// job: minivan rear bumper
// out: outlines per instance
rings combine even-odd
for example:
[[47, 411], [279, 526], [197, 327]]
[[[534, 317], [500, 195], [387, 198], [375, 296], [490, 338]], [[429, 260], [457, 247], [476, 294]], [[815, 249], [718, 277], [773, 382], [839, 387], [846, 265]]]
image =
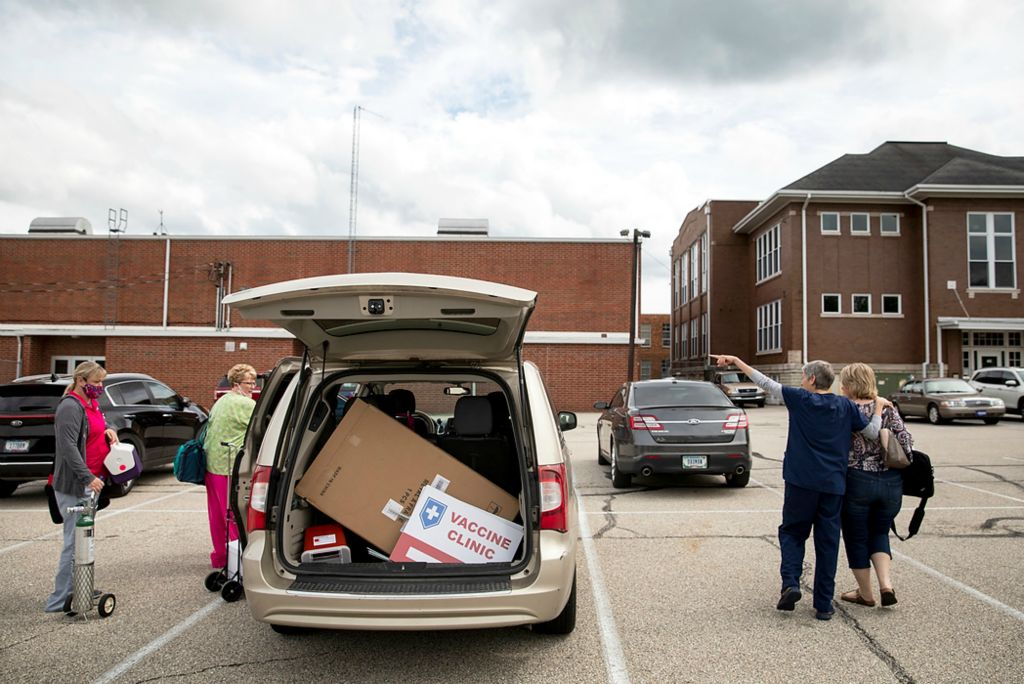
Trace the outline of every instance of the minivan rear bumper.
[[573, 584], [577, 540], [574, 535], [545, 531], [540, 533], [540, 554], [542, 559], [536, 573], [512, 576], [511, 590], [465, 594], [414, 595], [308, 592], [291, 590], [291, 579], [279, 577], [274, 570], [265, 532], [255, 532], [250, 535], [243, 556], [244, 583], [247, 603], [255, 619], [269, 623], [295, 627], [364, 630], [424, 630], [505, 627], [549, 621], [558, 616], [567, 602]]

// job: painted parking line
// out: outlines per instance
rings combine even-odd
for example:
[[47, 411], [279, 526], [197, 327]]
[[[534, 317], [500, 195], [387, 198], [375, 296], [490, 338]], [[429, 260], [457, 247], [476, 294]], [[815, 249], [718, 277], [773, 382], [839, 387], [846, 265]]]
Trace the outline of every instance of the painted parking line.
[[[893, 550], [893, 554], [919, 570], [991, 606], [1024, 623], [1024, 613], [960, 581], [948, 576], [933, 568], [901, 552]], [[1007, 498], [1017, 501], [1021, 500], [965, 485], [957, 485], [983, 493], [1003, 498]], [[773, 490], [780, 497], [785, 496], [780, 492]], [[949, 484], [958, 484], [943, 481]]]
[[605, 585], [598, 557], [587, 518], [582, 508], [582, 498], [577, 495], [581, 515], [579, 519], [581, 539], [586, 559], [600, 632], [603, 654], [609, 681], [614, 684], [628, 684], [630, 680], [614, 617]]
[[168, 643], [206, 617], [219, 607], [227, 604], [222, 599], [218, 597], [160, 636], [155, 639], [103, 674], [95, 682], [99, 684], [105, 684], [113, 681], [118, 677], [132, 668], [146, 657], [160, 649]]
[[[726, 514], [781, 514], [782, 508], [774, 508], [770, 509], [686, 509], [614, 511], [615, 516], [628, 516], [632, 515], [645, 516], [670, 515], [713, 515]], [[1024, 506], [1004, 505], [1002, 506], [928, 506], [928, 512], [943, 511], [970, 511], [975, 510], [979, 511], [1022, 510]], [[602, 516], [607, 515], [608, 511], [585, 511], [586, 515], [593, 516]]]
[[938, 482], [989, 495], [1017, 502], [1024, 503], [1024, 499], [1001, 494], [993, 492], [983, 489], [942, 479], [936, 478], [935, 481]]
[[[165, 500], [189, 491], [187, 490], [182, 490], [155, 499], [149, 500], [127, 508], [109, 512], [105, 511], [98, 514], [96, 517], [97, 523], [125, 513], [134, 512], [150, 504]], [[63, 535], [63, 526], [61, 525], [54, 531], [37, 537], [27, 541], [17, 543], [7, 547], [0, 548], [0, 555], [4, 554], [35, 543]]]

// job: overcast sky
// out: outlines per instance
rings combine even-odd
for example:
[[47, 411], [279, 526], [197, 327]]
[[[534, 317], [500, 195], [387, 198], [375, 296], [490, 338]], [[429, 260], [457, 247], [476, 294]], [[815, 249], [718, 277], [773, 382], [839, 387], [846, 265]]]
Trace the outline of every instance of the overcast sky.
[[83, 216], [105, 234], [109, 207], [128, 210], [128, 234], [151, 234], [162, 216], [170, 234], [348, 235], [354, 106], [361, 106], [357, 234], [386, 236], [435, 235], [439, 217], [488, 218], [492, 236], [616, 237], [621, 229], [639, 227], [653, 233], [644, 246], [643, 311], [669, 312], [669, 247], [685, 214], [707, 199], [764, 199], [777, 189], [846, 153], [865, 153], [887, 140], [938, 140], [999, 155], [1024, 155], [1024, 2], [1006, 1], [647, 0], [366, 2], [166, 1], [0, 2], [0, 233], [23, 233], [37, 216]]

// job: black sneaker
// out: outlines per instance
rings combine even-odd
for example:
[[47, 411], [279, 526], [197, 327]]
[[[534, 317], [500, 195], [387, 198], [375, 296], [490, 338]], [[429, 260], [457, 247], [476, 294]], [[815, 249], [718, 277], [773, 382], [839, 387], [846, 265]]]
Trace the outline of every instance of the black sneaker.
[[794, 586], [792, 587], [786, 587], [781, 593], [781, 595], [777, 605], [777, 610], [788, 611], [793, 611], [795, 608], [795, 604], [803, 597], [799, 588]]
[[831, 620], [834, 614], [834, 610], [830, 610], [826, 611], [816, 611], [815, 615], [816, 619], [824, 621]]

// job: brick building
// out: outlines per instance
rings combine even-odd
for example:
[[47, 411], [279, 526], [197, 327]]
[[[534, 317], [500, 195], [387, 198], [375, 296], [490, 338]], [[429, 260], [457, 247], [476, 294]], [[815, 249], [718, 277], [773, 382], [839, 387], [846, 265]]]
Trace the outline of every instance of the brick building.
[[1015, 229], [1024, 214], [1024, 157], [999, 157], [943, 143], [886, 142], [867, 154], [847, 154], [784, 187], [760, 203], [710, 200], [685, 216], [672, 250], [672, 369], [691, 375], [703, 374], [708, 350], [742, 355], [754, 365], [788, 383], [798, 381], [802, 362], [821, 357], [841, 366], [857, 360], [872, 364], [889, 391], [900, 376], [966, 375], [984, 365], [1021, 365], [1024, 310], [1020, 297], [1020, 267], [1015, 256], [1022, 251], [1022, 239]]
[[635, 361], [634, 378], [642, 380], [666, 377], [671, 374], [670, 363], [670, 327], [668, 314], [641, 314], [639, 318], [638, 339], [635, 351]]
[[[219, 303], [224, 296], [240, 289], [291, 279], [347, 272], [349, 240], [325, 238], [252, 238], [248, 237], [39, 235], [0, 235], [0, 382], [22, 375], [67, 371], [82, 359], [102, 359], [109, 370], [147, 372], [204, 405], [210, 405], [217, 380], [235, 363], [246, 362], [261, 370], [271, 368], [280, 357], [303, 352], [292, 336], [265, 323], [244, 321]], [[540, 366], [557, 408], [586, 411], [594, 401], [610, 396], [626, 375], [632, 244], [624, 240], [501, 239], [485, 237], [447, 236], [410, 239], [355, 239], [353, 272], [402, 271], [452, 275], [500, 282], [538, 291], [538, 303], [527, 332], [524, 357]]]

